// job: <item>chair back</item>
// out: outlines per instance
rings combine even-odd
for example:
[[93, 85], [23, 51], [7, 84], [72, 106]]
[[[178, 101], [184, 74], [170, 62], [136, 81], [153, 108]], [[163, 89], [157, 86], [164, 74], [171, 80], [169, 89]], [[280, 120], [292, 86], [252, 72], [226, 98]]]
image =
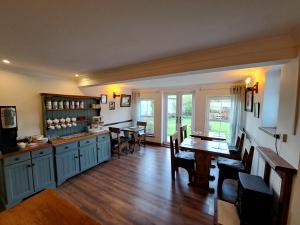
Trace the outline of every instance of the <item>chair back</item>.
[[185, 126], [180, 127], [180, 142], [183, 142], [184, 139], [187, 138], [187, 125], [183, 125]]
[[140, 127], [140, 126], [144, 128], [144, 133], [146, 133], [147, 122], [141, 121], [137, 121], [137, 126]]
[[245, 167], [245, 171], [246, 173], [250, 173], [251, 171], [253, 157], [254, 151], [254, 145], [253, 147], [248, 139], [246, 139], [243, 152], [242, 156], [242, 160], [243, 164]]
[[235, 145], [238, 150], [239, 153], [241, 153], [243, 149], [245, 134], [243, 131], [239, 130], [238, 136], [236, 141], [236, 145]]
[[175, 132], [174, 134], [170, 136], [170, 145], [171, 155], [171, 159], [175, 158], [175, 154], [179, 152], [178, 132]]
[[120, 135], [121, 131], [120, 128], [113, 127], [109, 127], [109, 131], [111, 132], [111, 138], [112, 140], [112, 135], [115, 134], [116, 138], [118, 141], [119, 144], [120, 142]]

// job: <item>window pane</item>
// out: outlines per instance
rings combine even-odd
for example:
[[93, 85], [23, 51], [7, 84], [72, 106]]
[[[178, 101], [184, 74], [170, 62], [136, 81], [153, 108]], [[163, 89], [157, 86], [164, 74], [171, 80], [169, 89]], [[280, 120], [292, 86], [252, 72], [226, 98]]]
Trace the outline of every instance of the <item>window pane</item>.
[[140, 103], [140, 111], [139, 120], [142, 121], [147, 122], [147, 128], [146, 132], [149, 133], [154, 133], [154, 101], [152, 100], [141, 100]]
[[192, 105], [193, 99], [193, 95], [191, 94], [186, 94], [182, 95], [182, 126], [187, 125], [187, 132], [188, 138], [191, 133], [192, 120], [192, 116], [193, 104]]
[[214, 97], [209, 99], [208, 126], [208, 131], [210, 135], [219, 136], [225, 137], [228, 141], [229, 138], [230, 132], [230, 124], [229, 117], [231, 106], [231, 102], [229, 97], [225, 96], [223, 97]]

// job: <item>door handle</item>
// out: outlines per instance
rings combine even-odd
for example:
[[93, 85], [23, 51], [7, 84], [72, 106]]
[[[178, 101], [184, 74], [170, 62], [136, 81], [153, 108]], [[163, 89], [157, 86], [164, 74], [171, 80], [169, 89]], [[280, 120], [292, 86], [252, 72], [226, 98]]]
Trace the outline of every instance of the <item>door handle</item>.
[[79, 157], [77, 156], [76, 154], [74, 157], [75, 159]]

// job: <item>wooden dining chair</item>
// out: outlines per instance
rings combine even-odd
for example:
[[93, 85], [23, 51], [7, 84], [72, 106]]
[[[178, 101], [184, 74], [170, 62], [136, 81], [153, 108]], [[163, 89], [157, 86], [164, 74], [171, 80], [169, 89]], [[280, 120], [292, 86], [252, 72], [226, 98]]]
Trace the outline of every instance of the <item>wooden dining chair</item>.
[[139, 146], [141, 142], [144, 144], [145, 147], [146, 143], [146, 132], [147, 122], [139, 121], [137, 121], [137, 126], [139, 127], [143, 127], [143, 129], [141, 132], [140, 130], [138, 134], [139, 140]]
[[180, 127], [180, 142], [181, 144], [186, 137], [187, 139], [187, 125], [183, 125], [185, 126]]
[[243, 149], [245, 134], [243, 131], [239, 130], [239, 132], [236, 140], [236, 144], [233, 146], [228, 146], [228, 147], [230, 154], [230, 158], [239, 159], [241, 158], [241, 154]]
[[194, 152], [179, 151], [179, 147], [178, 136], [178, 132], [177, 132], [170, 136], [170, 143], [171, 163], [171, 173], [173, 181], [175, 178], [175, 172], [179, 173], [178, 172], [178, 168], [181, 167], [187, 170], [189, 176], [189, 180], [190, 184], [193, 180], [194, 168], [195, 159], [195, 155]]
[[109, 129], [111, 136], [111, 147], [112, 153], [116, 153], [115, 152], [118, 154], [118, 158], [120, 158], [121, 152], [124, 147], [128, 145], [128, 141], [125, 137], [121, 136], [121, 132], [120, 128], [113, 127], [109, 127]]
[[250, 141], [246, 138], [244, 149], [242, 152], [242, 156], [239, 160], [221, 157], [218, 157], [217, 161], [217, 165], [219, 169], [218, 189], [218, 193], [220, 197], [222, 192], [223, 181], [226, 179], [231, 179], [238, 180], [238, 174], [239, 172], [250, 173], [251, 171], [252, 162], [253, 158], [254, 150], [254, 146], [251, 145]]

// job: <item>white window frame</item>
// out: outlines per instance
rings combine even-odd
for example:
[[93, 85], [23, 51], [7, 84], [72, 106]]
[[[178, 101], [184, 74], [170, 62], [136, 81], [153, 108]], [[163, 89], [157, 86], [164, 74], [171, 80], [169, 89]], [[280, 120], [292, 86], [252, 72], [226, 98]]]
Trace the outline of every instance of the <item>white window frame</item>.
[[141, 101], [152, 101], [154, 106], [153, 115], [153, 132], [147, 132], [146, 130], [147, 135], [154, 135], [155, 133], [155, 126], [156, 128], [155, 124], [156, 120], [155, 115], [155, 110], [156, 106], [155, 103], [155, 99], [149, 98], [141, 98], [140, 97], [139, 102], [138, 106], [139, 104], [138, 115], [139, 113], [138, 117], [138, 121], [141, 121], [141, 111], [140, 109], [141, 105]]
[[[219, 99], [226, 97], [230, 99], [230, 95], [226, 95], [228, 94], [224, 95], [215, 95], [207, 96], [206, 99], [206, 103], [205, 118], [205, 133], [208, 134], [209, 132], [209, 112], [210, 106], [209, 102], [210, 104], [210, 99], [221, 98]], [[229, 123], [231, 124], [230, 120], [229, 118]]]

